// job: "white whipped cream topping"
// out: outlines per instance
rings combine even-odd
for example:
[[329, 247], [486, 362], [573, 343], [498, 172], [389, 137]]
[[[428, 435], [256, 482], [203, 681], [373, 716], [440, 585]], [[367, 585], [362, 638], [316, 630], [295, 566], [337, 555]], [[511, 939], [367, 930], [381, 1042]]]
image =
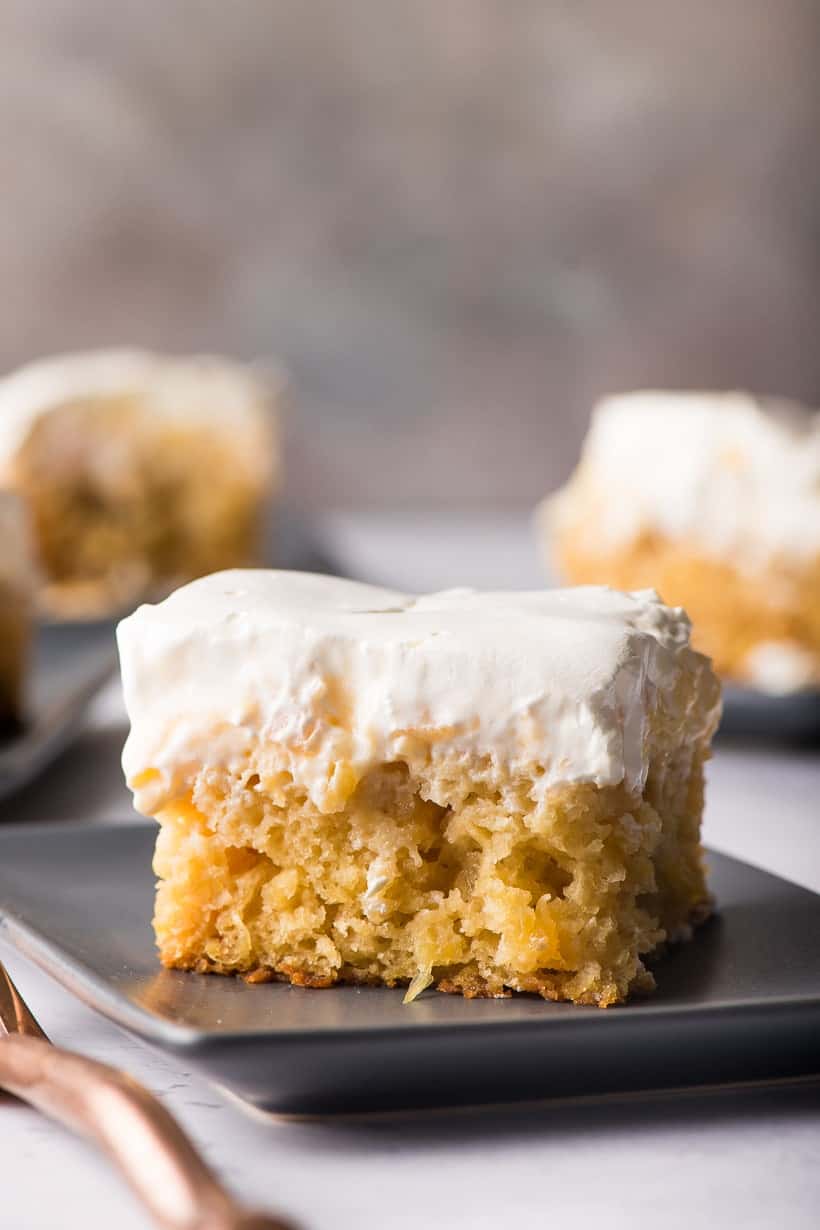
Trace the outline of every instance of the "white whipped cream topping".
[[628, 542], [647, 530], [695, 543], [712, 554], [754, 567], [774, 558], [812, 559], [820, 550], [820, 413], [809, 413], [785, 402], [762, 403], [744, 394], [645, 392], [608, 397], [595, 408], [579, 466], [567, 486], [544, 502], [539, 513], [548, 534], [576, 527], [592, 517], [597, 546]]
[[270, 406], [282, 383], [277, 374], [212, 356], [171, 357], [138, 350], [120, 349], [57, 356], [28, 364], [0, 380], [0, 473], [9, 469], [19, 448], [23, 445], [34, 425], [44, 416], [79, 402], [136, 397], [146, 409], [173, 422], [201, 424], [223, 432], [234, 457], [253, 473], [268, 465], [271, 419]]
[[[522, 593], [457, 590], [418, 597], [324, 576], [263, 570], [222, 572], [186, 585], [157, 606], [144, 605], [118, 626], [125, 700], [132, 725], [122, 760], [139, 809], [149, 812], [184, 792], [200, 763], [229, 765], [260, 740], [291, 750], [294, 777], [305, 785], [317, 806], [328, 808], [337, 765], [349, 765], [360, 776], [370, 767], [399, 758], [408, 738], [428, 737], [454, 755], [486, 755], [511, 772], [537, 769], [543, 788], [571, 781], [641, 788], [646, 774], [650, 717], [660, 705], [688, 739], [709, 736], [717, 719], [720, 692], [707, 660], [689, 649], [689, 624], [683, 612], [665, 606], [651, 590], [630, 595], [596, 587]], [[697, 676], [694, 689], [675, 690], [684, 670]], [[141, 779], [148, 769], [158, 770], [150, 782]]]

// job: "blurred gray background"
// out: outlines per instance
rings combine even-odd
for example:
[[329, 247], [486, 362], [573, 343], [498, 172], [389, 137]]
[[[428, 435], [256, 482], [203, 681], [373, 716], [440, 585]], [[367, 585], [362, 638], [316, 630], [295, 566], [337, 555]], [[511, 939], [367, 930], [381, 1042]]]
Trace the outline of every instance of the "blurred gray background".
[[0, 0], [0, 277], [5, 293], [0, 352], [3, 368], [50, 351], [123, 342], [281, 357], [291, 373], [293, 409], [288, 423], [291, 497], [297, 505], [329, 507], [521, 507], [566, 477], [585, 428], [590, 403], [601, 391], [644, 384], [738, 386], [820, 401], [818, 290], [820, 286], [820, 7], [815, 0], [618, 0], [531, 3], [526, 0], [228, 0]]

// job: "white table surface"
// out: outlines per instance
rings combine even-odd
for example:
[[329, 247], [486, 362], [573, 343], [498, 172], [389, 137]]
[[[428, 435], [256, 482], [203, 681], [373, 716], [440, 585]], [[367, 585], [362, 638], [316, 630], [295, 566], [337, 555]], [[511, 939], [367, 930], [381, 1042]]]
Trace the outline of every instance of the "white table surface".
[[[89, 1011], [3, 943], [0, 954], [52, 1040], [125, 1068], [155, 1091], [183, 1123], [224, 1178], [245, 1200], [287, 1212], [309, 1230], [364, 1230], [379, 1228], [538, 1226], [559, 1222], [575, 1227], [736, 1227], [817, 1227], [820, 1202], [820, 1085], [649, 1097], [551, 1108], [547, 1103], [511, 1108], [385, 1116], [355, 1122], [287, 1120], [250, 1113], [197, 1077]], [[820, 760], [813, 754], [722, 745], [710, 766], [705, 836], [708, 844], [820, 891]], [[457, 584], [535, 586], [541, 578], [523, 518], [487, 521], [347, 518], [321, 526], [323, 544], [348, 572], [385, 584], [421, 589]], [[0, 1230], [147, 1230], [148, 1222], [118, 1178], [94, 1151], [20, 1104], [0, 1101]], [[78, 743], [41, 779], [2, 807], [3, 820], [94, 819], [116, 822], [132, 815], [117, 763], [124, 727], [119, 693], [114, 686], [98, 702]]]

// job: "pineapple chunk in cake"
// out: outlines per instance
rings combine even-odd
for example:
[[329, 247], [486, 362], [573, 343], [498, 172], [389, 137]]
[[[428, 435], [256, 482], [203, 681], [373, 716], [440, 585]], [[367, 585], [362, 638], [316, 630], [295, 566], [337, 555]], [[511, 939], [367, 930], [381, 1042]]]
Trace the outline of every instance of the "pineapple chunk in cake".
[[130, 729], [123, 764], [139, 810], [158, 819], [156, 933], [163, 963], [178, 968], [281, 978], [312, 987], [342, 982], [408, 985], [411, 998], [429, 985], [470, 996], [526, 991], [585, 1004], [609, 1005], [652, 983], [644, 959], [666, 939], [684, 937], [709, 908], [700, 841], [704, 762], [720, 711], [719, 687], [707, 659], [689, 649], [689, 621], [650, 592], [623, 594], [600, 588], [524, 593], [447, 592], [418, 598], [337, 579], [296, 573], [233, 571], [192, 582], [158, 606], [144, 606], [119, 625], [118, 636]]
[[257, 562], [265, 505], [274, 483], [277, 465], [273, 408], [276, 382], [241, 364], [211, 357], [173, 358], [136, 351], [104, 351], [64, 356], [31, 364], [0, 381], [0, 481], [18, 490], [28, 507], [45, 584], [40, 596], [42, 607], [51, 615], [83, 618], [119, 611], [142, 598], [167, 592], [183, 581], [218, 569]]

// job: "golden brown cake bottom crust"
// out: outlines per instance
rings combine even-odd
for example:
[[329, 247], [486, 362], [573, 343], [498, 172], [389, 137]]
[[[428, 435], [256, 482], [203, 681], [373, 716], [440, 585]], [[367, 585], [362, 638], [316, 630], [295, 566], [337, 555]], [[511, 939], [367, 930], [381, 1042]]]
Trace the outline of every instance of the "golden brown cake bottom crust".
[[[657, 984], [649, 968], [645, 968], [630, 984], [626, 995], [610, 998], [580, 998], [575, 1000], [563, 990], [565, 980], [553, 972], [543, 971], [536, 975], [519, 977], [514, 986], [500, 984], [497, 980], [462, 971], [455, 977], [434, 978], [417, 992], [428, 988], [441, 993], [461, 995], [464, 999], [511, 998], [514, 993], [532, 994], [554, 1002], [570, 1001], [583, 1005], [595, 1004], [605, 1009], [630, 997], [651, 993]], [[247, 984], [256, 985], [272, 982], [286, 983], [296, 987], [323, 990], [340, 985], [401, 987], [408, 986], [410, 981], [407, 977], [391, 979], [364, 973], [352, 966], [344, 966], [332, 975], [316, 974], [289, 967], [286, 962], [276, 968], [261, 964], [246, 971], [235, 970], [200, 957], [194, 964], [179, 964], [163, 959], [163, 964], [170, 968], [181, 968], [194, 973], [241, 977]], [[642, 956], [646, 966], [652, 966], [667, 953], [670, 946], [691, 939], [695, 929], [707, 922], [715, 913], [715, 901], [708, 895], [700, 903], [692, 908], [682, 929], [671, 940], [663, 940]], [[410, 1003], [415, 996], [407, 995], [405, 1000]]]
[[711, 559], [693, 547], [647, 532], [628, 545], [597, 553], [589, 549], [586, 530], [583, 535], [564, 531], [553, 544], [553, 554], [561, 574], [572, 584], [606, 584], [624, 590], [654, 588], [668, 604], [684, 607], [693, 623], [693, 646], [711, 657], [719, 675], [742, 682], [750, 681], [749, 655], [757, 646], [770, 642], [787, 642], [811, 654], [815, 660], [814, 682], [820, 684], [820, 556], [803, 568], [783, 563], [750, 576], [723, 560]]
[[[551, 999], [608, 1006], [655, 985], [644, 961], [670, 940], [686, 938], [710, 910], [699, 835], [703, 795], [702, 752], [683, 747], [658, 758], [642, 795], [585, 784], [553, 789], [539, 798], [531, 779], [484, 783], [478, 774], [441, 785], [417, 777], [403, 761], [382, 765], [350, 785], [336, 811], [320, 812], [285, 771], [272, 771], [269, 757], [250, 755], [240, 776], [218, 767], [201, 768], [190, 796], [162, 808], [155, 861], [159, 881], [154, 923], [162, 961], [167, 966], [205, 972], [242, 974], [254, 982], [277, 978], [302, 986], [327, 987], [339, 982], [409, 986], [408, 999], [429, 986], [470, 997], [529, 992]], [[447, 805], [430, 801], [447, 793]]]

